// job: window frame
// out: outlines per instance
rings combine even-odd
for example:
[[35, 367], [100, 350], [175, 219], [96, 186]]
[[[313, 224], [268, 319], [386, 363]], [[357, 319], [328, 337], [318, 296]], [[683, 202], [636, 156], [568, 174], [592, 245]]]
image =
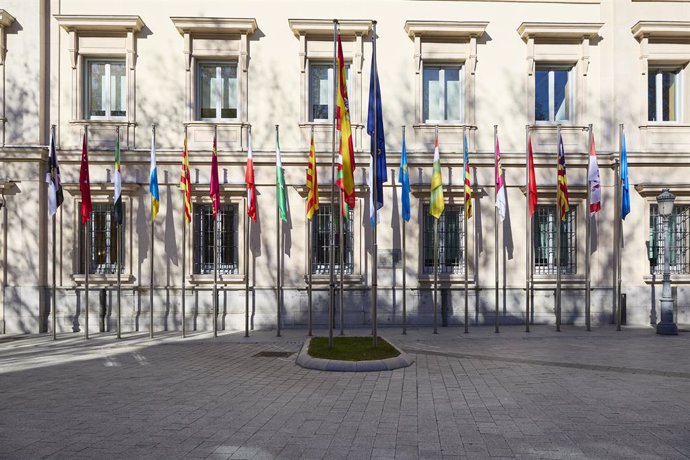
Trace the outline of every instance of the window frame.
[[[690, 204], [681, 203], [674, 205], [673, 212], [670, 222], [676, 227], [676, 231], [671, 233], [671, 238], [669, 243], [672, 256], [669, 262], [670, 270], [670, 274], [681, 275], [690, 275]], [[664, 231], [663, 218], [658, 215], [658, 203], [649, 203], [648, 211], [649, 213], [649, 230], [648, 261], [656, 254], [655, 265], [650, 265], [650, 272], [655, 275], [659, 275], [663, 274], [664, 266]], [[683, 244], [678, 245], [678, 234], [682, 235]], [[678, 222], [678, 216], [682, 214], [681, 226]], [[660, 231], [662, 232], [662, 239], [656, 238]], [[680, 208], [681, 212], [677, 212]]]
[[[308, 263], [307, 270], [311, 270], [312, 275], [320, 276], [328, 274], [330, 269], [330, 244], [327, 251], [325, 261], [319, 262], [318, 259], [320, 252], [318, 235], [320, 231], [321, 215], [328, 208], [329, 218], [334, 221], [332, 225], [337, 225], [337, 217], [341, 212], [338, 204], [324, 203], [320, 203], [319, 208], [312, 219], [310, 240], [311, 248], [311, 259]], [[343, 221], [345, 244], [345, 253], [344, 251], [345, 262], [344, 275], [351, 276], [355, 274], [355, 229], [354, 225], [355, 213], [353, 209], [349, 209], [350, 219], [347, 221]], [[339, 255], [339, 233], [336, 227], [336, 240], [334, 248], [338, 253], [334, 259], [334, 273], [340, 273]], [[332, 212], [336, 207], [336, 215]]]
[[[202, 276], [213, 275], [213, 261], [209, 262], [205, 259], [204, 254], [209, 251], [208, 246], [204, 252], [197, 244], [203, 239], [202, 245], [210, 245], [210, 251], [213, 252], [213, 241], [207, 242], [204, 237], [209, 234], [213, 237], [213, 230], [203, 229], [199, 227], [213, 221], [210, 217], [212, 204], [208, 202], [194, 203], [192, 211], [191, 253], [192, 261], [190, 275], [195, 276]], [[241, 262], [240, 253], [241, 248], [240, 233], [242, 229], [240, 225], [240, 208], [238, 202], [221, 203], [219, 233], [217, 252], [222, 254], [225, 246], [223, 240], [224, 226], [223, 228], [224, 219], [222, 215], [225, 209], [232, 210], [232, 217], [233, 251], [231, 255], [232, 260], [226, 264], [218, 263], [218, 274], [224, 276], [241, 275], [240, 262]], [[202, 213], [208, 220], [200, 221]], [[227, 264], [227, 268], [222, 266]]]
[[[85, 57], [84, 76], [84, 83], [83, 87], [84, 95], [84, 103], [83, 112], [85, 120], [109, 120], [120, 121], [127, 120], [129, 110], [128, 105], [128, 100], [129, 96], [128, 91], [129, 87], [127, 65], [125, 58]], [[91, 72], [91, 65], [95, 63], [105, 63], [105, 76], [106, 88], [103, 89], [107, 95], [106, 99], [105, 116], [91, 115], [90, 103], [92, 99]], [[125, 70], [124, 75], [124, 94], [125, 102], [124, 107], [126, 113], [122, 116], [112, 116], [112, 106], [111, 75], [110, 70], [112, 64], [122, 64]]]
[[[434, 125], [439, 124], [446, 124], [455, 125], [465, 123], [465, 105], [466, 99], [465, 76], [465, 62], [436, 62], [428, 59], [423, 65], [421, 79], [422, 102], [421, 105], [421, 115], [422, 123]], [[425, 73], [427, 69], [439, 69], [439, 79], [442, 73], [444, 82], [441, 86], [443, 110], [445, 118], [441, 120], [428, 119], [425, 115], [429, 109], [429, 99], [425, 91], [426, 87], [425, 82], [426, 82]], [[460, 117], [456, 120], [447, 118], [447, 110], [446, 89], [445, 71], [452, 68], [458, 70], [460, 91], [459, 96], [458, 106]]]
[[[467, 230], [464, 226], [465, 222], [464, 215], [464, 204], [446, 204], [445, 209], [439, 220], [439, 234], [443, 234], [444, 238], [439, 238], [439, 256], [437, 270], [439, 275], [451, 276], [464, 274], [465, 259], [467, 258], [468, 248], [464, 247], [465, 238], [464, 235]], [[421, 258], [421, 265], [420, 274], [426, 276], [433, 275], [433, 258], [430, 265], [427, 265], [426, 252], [427, 247], [431, 246], [433, 251], [433, 230], [426, 227], [429, 222], [433, 229], [433, 217], [429, 214], [430, 204], [427, 202], [422, 204], [421, 229], [422, 237], [420, 238], [421, 248], [420, 252]], [[460, 230], [458, 242], [458, 252], [459, 250], [458, 264], [449, 266], [446, 263], [447, 259], [444, 255], [446, 246], [445, 229], [447, 223], [446, 219], [449, 212], [457, 212], [458, 227]], [[426, 239], [430, 234], [432, 241], [428, 243]], [[469, 272], [469, 259], [467, 259]]]
[[[679, 124], [683, 117], [682, 95], [683, 89], [683, 68], [676, 65], [649, 65], [647, 73], [647, 103], [648, 107], [647, 122], [654, 124]], [[675, 119], [671, 120], [660, 120], [660, 114], [663, 119], [663, 72], [676, 73], [674, 101], [676, 108]], [[649, 120], [649, 79], [653, 72], [655, 75], [655, 90], [656, 94], [655, 103], [655, 113], [658, 120]]]
[[[240, 84], [239, 65], [237, 61], [230, 60], [226, 61], [212, 60], [211, 61], [199, 59], [196, 63], [195, 70], [195, 99], [196, 103], [195, 112], [195, 121], [215, 123], [224, 122], [236, 122], [240, 120], [240, 114], [242, 103], [241, 99], [242, 97]], [[222, 86], [220, 97], [218, 97], [216, 104], [216, 117], [212, 118], [208, 118], [202, 117], [202, 86], [201, 82], [202, 74], [202, 66], [216, 66], [216, 78], [220, 78], [222, 74], [222, 70], [223, 66], [231, 67], [235, 67], [235, 88], [237, 100], [235, 109], [237, 115], [233, 118], [227, 118], [219, 117], [219, 113], [222, 114]]]
[[[100, 212], [109, 218], [110, 225], [106, 224], [105, 228], [103, 229], [105, 246], [104, 250], [107, 260], [111, 256], [112, 250], [106, 241], [110, 241], [110, 245], [117, 244], [117, 223], [114, 223], [114, 203], [102, 201], [94, 201], [92, 205], [93, 209], [89, 220], [87, 224], [89, 233], [91, 235], [89, 249], [90, 254], [89, 261], [89, 275], [106, 276], [113, 275], [117, 275], [117, 260], [111, 261], [100, 265], [96, 265], [94, 259], [94, 251], [95, 245], [94, 228], [96, 221], [95, 215], [98, 208], [109, 208], [109, 212]], [[76, 274], [83, 276], [87, 273], [84, 264], [84, 248], [86, 232], [86, 228], [79, 217], [77, 231], [77, 253], [78, 257]], [[126, 273], [126, 250], [127, 246], [126, 237], [127, 212], [126, 203], [123, 202], [123, 223], [120, 228], [122, 245], [117, 250], [116, 256], [121, 258], [120, 267], [120, 271], [121, 275]], [[115, 234], [111, 233], [114, 226]], [[93, 271], [90, 270], [93, 265]]]
[[[570, 208], [566, 216], [571, 216], [570, 220], [567, 218], [565, 223], [556, 214], [557, 212], [555, 203], [538, 204], [535, 212], [534, 223], [531, 237], [533, 247], [531, 265], [531, 270], [534, 277], [541, 278], [551, 278], [557, 276], [556, 258], [557, 254], [553, 251], [553, 260], [549, 260], [549, 251], [554, 249], [556, 236], [555, 231], [549, 230], [547, 246], [545, 250], [547, 254], [545, 263], [537, 264], [539, 249], [537, 238], [539, 234], [537, 229], [540, 210], [548, 210], [549, 216], [552, 216], [556, 222], [560, 223], [559, 228], [565, 225], [570, 227], [572, 234], [572, 239], [566, 238], [564, 246], [563, 238], [561, 238], [561, 254], [565, 253], [571, 255], [565, 263], [561, 256], [561, 276], [578, 276], [578, 262], [579, 258], [578, 251], [578, 228], [579, 224], [578, 213], [579, 206], [571, 201]], [[557, 225], [548, 222], [549, 227]], [[567, 245], [569, 241], [572, 241], [572, 246]], [[568, 229], [561, 233], [568, 234]]]
[[[543, 64], [537, 63], [535, 69], [533, 78], [534, 82], [534, 100], [532, 101], [534, 109], [534, 118], [536, 124], [571, 124], [575, 122], [576, 116], [575, 110], [576, 96], [576, 83], [577, 77], [576, 70], [576, 66], [572, 64]], [[567, 69], [568, 82], [569, 88], [567, 97], [569, 109], [567, 115], [567, 119], [561, 120], [556, 120], [555, 93], [555, 76], [554, 71], [562, 71]], [[549, 106], [548, 120], [537, 120], [537, 74], [541, 71], [548, 71], [548, 108]]]

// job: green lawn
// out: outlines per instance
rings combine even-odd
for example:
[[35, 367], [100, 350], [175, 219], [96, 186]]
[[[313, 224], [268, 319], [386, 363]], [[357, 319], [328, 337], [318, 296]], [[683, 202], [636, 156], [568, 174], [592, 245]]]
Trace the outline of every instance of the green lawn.
[[378, 338], [377, 348], [372, 347], [372, 337], [334, 337], [333, 349], [329, 349], [328, 344], [328, 337], [315, 337], [311, 340], [308, 352], [310, 356], [317, 358], [350, 361], [360, 361], [384, 359], [394, 357], [399, 355], [398, 351], [381, 337]]

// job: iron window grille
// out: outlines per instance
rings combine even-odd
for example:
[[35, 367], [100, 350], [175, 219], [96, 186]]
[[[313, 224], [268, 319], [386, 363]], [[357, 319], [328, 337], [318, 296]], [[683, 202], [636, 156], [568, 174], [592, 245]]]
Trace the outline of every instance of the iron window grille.
[[[91, 217], [85, 226], [80, 219], [79, 230], [79, 274], [85, 274], [85, 235], [88, 228], [89, 246], [89, 274], [117, 274], [118, 249], [117, 244], [117, 225], [114, 213], [114, 205], [110, 203], [93, 203]], [[121, 227], [121, 240], [124, 241], [125, 234], [124, 230], [126, 213], [123, 205], [123, 223]], [[124, 273], [124, 243], [119, 253], [121, 260], [121, 273]]]
[[[333, 247], [335, 252], [334, 265], [334, 271], [340, 272], [340, 241], [337, 214], [333, 220], [332, 210], [333, 206], [329, 204], [320, 204], [319, 208], [316, 214], [315, 225], [312, 225], [312, 273], [317, 274], [328, 274], [330, 266], [330, 256], [331, 226], [335, 225], [334, 231], [335, 239]], [[349, 220], [343, 220], [344, 243], [345, 241], [344, 254], [345, 262], [343, 268], [345, 274], [352, 274], [354, 266], [353, 235], [353, 224], [354, 214], [352, 208], [349, 211]]]
[[[462, 274], [464, 269], [464, 258], [466, 254], [464, 243], [464, 221], [463, 217], [464, 207], [460, 205], [446, 205], [445, 209], [438, 222], [438, 264], [437, 269], [438, 273], [457, 274]], [[423, 273], [433, 273], [434, 261], [434, 219], [429, 213], [429, 205], [425, 204], [423, 209], [424, 217], [423, 240], [423, 252], [424, 256]]]
[[[193, 208], [193, 222], [194, 226], [193, 245], [193, 274], [212, 274], [214, 270], [214, 253], [213, 249], [214, 223], [211, 204], [195, 204]], [[217, 269], [219, 274], [238, 274], [238, 232], [237, 225], [238, 205], [226, 204], [221, 206], [217, 216], [218, 222], [218, 233], [217, 248], [218, 260]]]
[[560, 222], [560, 256], [561, 274], [575, 274], [577, 270], [577, 264], [576, 255], [577, 251], [576, 230], [576, 206], [571, 205], [566, 215], [566, 221], [561, 221], [556, 215], [555, 205], [543, 205], [536, 208], [534, 226], [534, 273], [538, 275], [556, 275], [556, 227]]
[[[690, 274], [689, 252], [690, 224], [690, 205], [675, 205], [668, 222], [670, 228], [669, 249], [669, 258], [670, 272], [676, 274]], [[649, 257], [652, 273], [663, 274], [665, 253], [664, 248], [664, 237], [666, 229], [664, 224], [664, 220], [658, 213], [658, 205], [654, 204], [650, 206], [650, 220]]]

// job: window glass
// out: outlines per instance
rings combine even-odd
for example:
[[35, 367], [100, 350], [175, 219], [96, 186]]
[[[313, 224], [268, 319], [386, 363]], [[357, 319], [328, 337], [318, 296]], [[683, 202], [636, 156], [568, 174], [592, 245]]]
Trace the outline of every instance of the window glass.
[[657, 121], [657, 101], [656, 80], [657, 82], [656, 72], [650, 70], [648, 73], [648, 121]]
[[110, 114], [114, 117], [122, 117], [126, 116], [126, 82], [125, 63], [112, 63], [109, 65], [110, 69]]
[[89, 118], [102, 119], [126, 117], [127, 96], [126, 67], [123, 61], [89, 61], [87, 65], [87, 72], [86, 81], [88, 86], [86, 93], [86, 116]]
[[[338, 213], [333, 217], [331, 213], [333, 207], [329, 204], [320, 204], [317, 214], [317, 219], [314, 220], [312, 226], [312, 273], [323, 274], [329, 273], [330, 267], [330, 259], [331, 225], [335, 225], [335, 239], [333, 243], [335, 257], [334, 262], [335, 270], [340, 271], [340, 240], [338, 230]], [[354, 214], [350, 209], [348, 221], [343, 220], [343, 227], [345, 244], [344, 253], [345, 260], [344, 269], [344, 273], [349, 274], [353, 274], [353, 222]]]
[[221, 69], [223, 95], [222, 99], [221, 118], [237, 118], [237, 109], [238, 105], [237, 96], [237, 68], [234, 66], [222, 66]]
[[678, 70], [666, 69], [656, 69], [650, 68], [648, 74], [648, 121], [677, 121], [679, 116], [678, 97], [680, 73]]
[[572, 204], [566, 216], [566, 220], [562, 221], [556, 217], [555, 205], [542, 205], [537, 207], [535, 214], [534, 235], [534, 270], [536, 274], [553, 275], [557, 274], [556, 267], [556, 229], [560, 227], [561, 274], [576, 274], [576, 207]]
[[[117, 274], [117, 259], [118, 255], [117, 240], [117, 225], [114, 215], [114, 205], [110, 203], [94, 203], [90, 219], [86, 226], [80, 223], [79, 232], [79, 273], [85, 273], [84, 266], [85, 234], [88, 230], [89, 246], [89, 273], [96, 274]], [[124, 251], [121, 251], [122, 263], [121, 270], [124, 270]], [[122, 228], [122, 238], [124, 241], [124, 232], [125, 224]]]
[[572, 96], [572, 86], [571, 73], [572, 69], [568, 68], [560, 68], [543, 67], [536, 69], [535, 76], [535, 121], [541, 121], [560, 122], [572, 120], [571, 100]]
[[535, 117], [537, 121], [549, 121], [549, 72], [545, 70], [537, 70], [535, 77]]
[[423, 72], [424, 82], [424, 121], [439, 121], [444, 120], [443, 109], [443, 88], [441, 78], [441, 71], [437, 68], [427, 68], [425, 67]]
[[[447, 205], [437, 224], [438, 238], [438, 273], [462, 273], [464, 268], [464, 232], [463, 207], [456, 205]], [[424, 266], [423, 273], [433, 273], [434, 261], [434, 219], [429, 213], [429, 205], [425, 204], [423, 209], [424, 215], [423, 242]]]
[[[193, 245], [194, 262], [193, 273], [198, 274], [212, 274], [214, 270], [214, 231], [215, 223], [212, 216], [212, 204], [196, 204], [193, 208], [194, 238]], [[237, 205], [222, 205], [217, 217], [218, 221], [218, 238], [217, 243], [218, 265], [218, 273], [225, 274], [238, 274], [238, 222], [237, 217], [238, 209]]]
[[673, 72], [662, 72], [662, 89], [661, 93], [662, 97], [662, 115], [664, 121], [672, 121], [676, 120], [675, 108], [676, 94], [676, 74]]
[[459, 121], [461, 118], [461, 93], [460, 70], [459, 68], [444, 68], [445, 84], [445, 119], [449, 121]]
[[[668, 221], [669, 243], [669, 267], [671, 273], [682, 274], [690, 273], [690, 205], [675, 205], [671, 216]], [[665, 249], [664, 245], [665, 227], [664, 220], [658, 213], [658, 206], [655, 204], [650, 206], [650, 227], [649, 250], [648, 254], [653, 272], [657, 274], [663, 274], [665, 259]]]
[[200, 101], [199, 114], [201, 119], [236, 119], [238, 116], [238, 91], [237, 68], [235, 64], [200, 64], [199, 69], [199, 93]]
[[566, 121], [570, 119], [570, 108], [569, 110], [570, 103], [569, 78], [569, 71], [565, 70], [553, 70], [554, 102], [555, 121]]
[[448, 66], [444, 67], [432, 66], [425, 66], [423, 70], [423, 100], [422, 115], [425, 122], [437, 122], [441, 121], [454, 122], [461, 122], [463, 118], [462, 81], [461, 66]]
[[327, 120], [331, 119], [331, 112], [330, 108], [332, 104], [333, 92], [332, 86], [333, 76], [332, 67], [327, 65], [312, 65], [310, 69], [310, 121], [319, 120]]
[[102, 62], [91, 62], [89, 66], [89, 82], [90, 86], [89, 91], [89, 116], [106, 117], [107, 95], [105, 90], [106, 86], [106, 64]]

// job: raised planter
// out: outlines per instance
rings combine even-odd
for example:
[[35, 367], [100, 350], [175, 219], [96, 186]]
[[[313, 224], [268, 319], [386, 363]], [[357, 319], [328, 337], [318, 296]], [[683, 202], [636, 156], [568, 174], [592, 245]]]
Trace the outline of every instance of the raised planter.
[[356, 361], [332, 360], [319, 358], [315, 358], [309, 355], [308, 350], [312, 337], [306, 339], [296, 359], [296, 364], [304, 368], [324, 371], [343, 372], [373, 372], [391, 370], [407, 367], [411, 365], [414, 361], [403, 351], [394, 344], [388, 339], [385, 340], [401, 354], [395, 357], [385, 359]]

